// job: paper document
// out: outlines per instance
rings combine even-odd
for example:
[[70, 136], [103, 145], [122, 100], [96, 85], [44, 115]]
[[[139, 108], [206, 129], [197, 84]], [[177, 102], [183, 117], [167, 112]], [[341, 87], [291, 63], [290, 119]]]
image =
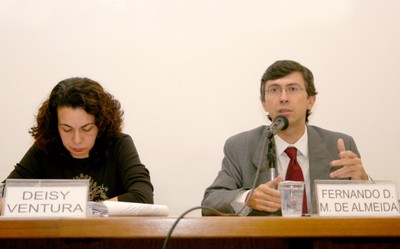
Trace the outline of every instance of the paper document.
[[128, 202], [112, 201], [104, 201], [103, 204], [92, 205], [93, 212], [97, 211], [103, 215], [114, 216], [169, 216], [169, 209], [166, 205], [154, 204], [148, 204]]

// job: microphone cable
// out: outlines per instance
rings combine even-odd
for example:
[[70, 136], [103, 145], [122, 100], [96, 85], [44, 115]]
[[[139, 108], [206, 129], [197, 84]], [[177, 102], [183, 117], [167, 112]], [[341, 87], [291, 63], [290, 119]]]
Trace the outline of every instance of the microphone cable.
[[263, 164], [264, 164], [264, 153], [265, 155], [267, 141], [269, 141], [268, 137], [266, 137], [264, 141], [261, 153], [261, 156], [259, 160], [258, 166], [253, 184], [247, 197], [246, 196], [246, 200], [243, 206], [237, 214], [239, 216], [241, 216], [241, 214], [245, 209], [246, 208], [249, 201], [253, 194], [254, 190], [258, 184], [260, 176], [261, 169]]
[[[206, 209], [220, 216], [242, 216], [241, 214], [247, 206], [249, 200], [253, 194], [254, 190], [258, 184], [260, 176], [261, 169], [263, 164], [264, 164], [264, 158], [266, 158], [264, 155], [266, 151], [266, 147], [267, 143], [272, 145], [270, 146], [275, 146], [275, 144], [273, 138], [269, 140], [268, 135], [264, 140], [260, 158], [258, 164], [258, 168], [256, 172], [255, 178], [252, 186], [244, 204], [237, 214], [229, 214], [223, 213], [213, 208], [212, 208], [205, 206], [197, 206], [189, 209], [180, 215], [173, 224], [168, 233], [166, 239], [165, 237], [164, 243], [162, 249], [166, 249], [167, 245], [172, 233], [176, 226], [183, 217], [187, 214], [195, 210], [200, 209]], [[285, 125], [283, 129], [286, 129], [288, 124], [287, 121], [286, 117], [284, 117]]]
[[172, 233], [179, 222], [185, 215], [195, 210], [200, 209], [202, 210], [205, 209], [214, 213], [220, 216], [239, 216], [236, 214], [229, 214], [223, 213], [213, 208], [205, 206], [198, 206], [191, 208], [184, 212], [178, 217], [169, 230], [164, 242], [162, 249], [166, 249], [167, 247], [167, 245], [171, 237]]
[[241, 214], [247, 206], [249, 200], [253, 194], [254, 190], [258, 184], [260, 176], [261, 169], [264, 164], [264, 158], [266, 158], [264, 155], [266, 151], [266, 145], [272, 143], [272, 146], [275, 146], [273, 139], [269, 139], [267, 136], [264, 140], [260, 158], [258, 164], [258, 169], [257, 169], [254, 181], [249, 193], [243, 206], [237, 214], [229, 214], [223, 213], [213, 208], [205, 206], [197, 206], [189, 209], [180, 215], [173, 224], [168, 233], [166, 239], [165, 237], [164, 243], [162, 249], [166, 249], [167, 247], [168, 242], [172, 234], [172, 233], [176, 226], [183, 217], [187, 214], [195, 210], [200, 209], [205, 209], [210, 211], [220, 216], [243, 216]]

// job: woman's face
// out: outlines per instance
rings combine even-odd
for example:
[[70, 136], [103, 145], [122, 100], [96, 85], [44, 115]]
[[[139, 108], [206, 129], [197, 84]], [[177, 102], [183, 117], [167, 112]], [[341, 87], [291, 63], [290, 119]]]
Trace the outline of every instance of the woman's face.
[[62, 142], [64, 146], [70, 153], [72, 157], [77, 158], [85, 158], [89, 157], [89, 152], [93, 147], [95, 143], [98, 133], [98, 129], [95, 123], [95, 117], [87, 112], [81, 108], [59, 107], [57, 111], [58, 117], [58, 129]]

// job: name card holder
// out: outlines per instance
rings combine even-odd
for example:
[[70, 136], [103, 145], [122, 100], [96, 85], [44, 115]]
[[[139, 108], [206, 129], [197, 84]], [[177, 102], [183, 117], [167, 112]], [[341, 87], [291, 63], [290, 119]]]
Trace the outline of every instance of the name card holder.
[[347, 180], [315, 180], [315, 192], [317, 201], [317, 209], [319, 216], [399, 216], [399, 202], [397, 192], [396, 183], [389, 181], [369, 181]]
[[4, 197], [5, 195], [4, 203], [1, 214], [5, 217], [85, 217], [91, 215], [88, 211], [89, 180], [79, 179], [75, 180], [53, 179], [55, 180], [41, 179], [7, 179], [5, 184]]

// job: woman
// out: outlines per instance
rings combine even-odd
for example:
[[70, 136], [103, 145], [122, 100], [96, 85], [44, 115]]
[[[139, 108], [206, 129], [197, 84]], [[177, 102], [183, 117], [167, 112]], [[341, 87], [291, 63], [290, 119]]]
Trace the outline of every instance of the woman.
[[123, 114], [120, 103], [111, 94], [107, 93], [99, 83], [87, 78], [69, 78], [58, 83], [53, 89], [48, 99], [43, 103], [38, 112], [37, 118], [37, 125], [31, 128], [30, 132], [34, 138], [35, 142], [7, 178], [50, 179], [90, 179], [90, 201], [96, 201], [108, 200], [143, 203], [153, 203], [153, 190], [148, 169], [142, 164], [132, 139], [129, 135], [122, 133], [122, 118]]

